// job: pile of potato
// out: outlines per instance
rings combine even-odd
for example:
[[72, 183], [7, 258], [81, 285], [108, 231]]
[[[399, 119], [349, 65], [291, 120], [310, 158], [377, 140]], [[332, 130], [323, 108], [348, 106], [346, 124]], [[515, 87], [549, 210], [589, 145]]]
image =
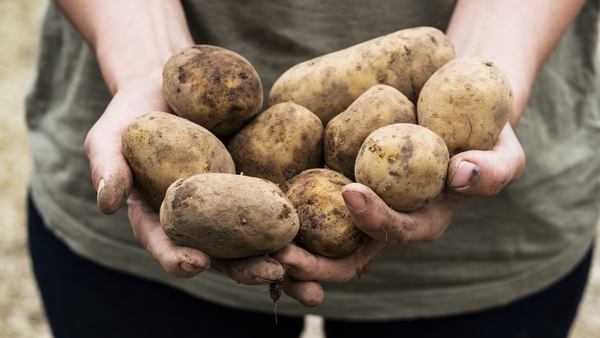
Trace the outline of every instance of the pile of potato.
[[[476, 57], [456, 58], [452, 44], [441, 31], [430, 27], [419, 27], [400, 31], [304, 62], [291, 68], [276, 81], [269, 95], [268, 108], [261, 112], [263, 92], [259, 76], [250, 63], [238, 54], [215, 46], [197, 45], [175, 54], [164, 67], [164, 95], [174, 113], [152, 112], [136, 120], [123, 132], [122, 151], [133, 171], [135, 184], [157, 210], [165, 233], [177, 244], [197, 248], [216, 258], [241, 258], [272, 253], [292, 242], [315, 254], [331, 257], [344, 257], [361, 249], [368, 239], [354, 224], [341, 195], [342, 187], [354, 181], [367, 185], [396, 211], [409, 212], [418, 209], [442, 191], [445, 186], [449, 157], [461, 151], [490, 148], [507, 122], [512, 108], [512, 91], [506, 78], [492, 63]], [[229, 139], [226, 145], [218, 137]]]

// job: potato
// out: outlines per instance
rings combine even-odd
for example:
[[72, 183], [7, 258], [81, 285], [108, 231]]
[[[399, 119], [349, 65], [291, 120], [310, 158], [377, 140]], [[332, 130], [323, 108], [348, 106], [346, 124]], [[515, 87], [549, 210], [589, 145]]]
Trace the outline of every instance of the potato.
[[176, 114], [199, 124], [218, 136], [226, 136], [234, 133], [238, 130], [262, 109], [263, 101], [263, 90], [260, 78], [253, 66], [239, 54], [220, 47], [208, 45], [196, 45], [182, 50], [173, 55], [164, 66], [163, 73], [163, 90], [166, 101]]
[[169, 186], [178, 179], [189, 175], [209, 172], [230, 173], [235, 174], [235, 165], [230, 155], [225, 147], [218, 138], [201, 126], [171, 114], [163, 112], [152, 112], [138, 118], [129, 124], [122, 134], [122, 151], [132, 171], [135, 185], [142, 193], [154, 208], [158, 211]]
[[263, 112], [233, 137], [228, 144], [228, 149], [235, 163], [237, 172], [246, 175], [263, 178], [282, 185], [289, 179], [304, 170], [323, 166], [323, 125], [317, 116], [305, 108], [292, 102], [285, 102], [273, 106]]
[[269, 106], [282, 102], [291, 101], [300, 104], [319, 116], [325, 125], [336, 115], [343, 111], [364, 92], [375, 84], [387, 84], [397, 89], [415, 103], [422, 87], [429, 77], [440, 67], [455, 57], [453, 46], [443, 32], [433, 27], [418, 27], [399, 31], [303, 62], [289, 69], [277, 79], [272, 88], [269, 98]]
[[330, 120], [325, 129], [324, 136], [324, 157], [326, 166], [345, 175], [353, 180], [355, 159], [363, 142], [370, 133], [379, 128], [393, 123], [417, 123], [415, 107], [402, 93], [390, 86], [384, 85], [375, 85], [365, 92], [344, 111]]
[[243, 258], [272, 253], [291, 243], [299, 229], [299, 218], [293, 206], [281, 190], [273, 183], [263, 179], [232, 174], [206, 173], [191, 176], [178, 180], [169, 187], [160, 211], [160, 222], [165, 233], [178, 245], [199, 249], [214, 258]]
[[398, 123], [386, 126], [378, 129], [369, 135], [362, 145], [356, 160], [355, 169], [356, 180], [370, 188], [393, 209], [400, 212], [408, 212], [418, 209], [443, 190], [446, 178], [449, 159], [447, 147], [439, 136], [427, 128], [413, 124]]
[[369, 237], [361, 231], [354, 223], [345, 205], [341, 192], [342, 187], [352, 182], [340, 173], [327, 169], [319, 168], [306, 170], [289, 180], [284, 187], [284, 192], [297, 210], [300, 220], [300, 228], [294, 242], [303, 248], [312, 253], [328, 257], [344, 257], [354, 253], [365, 245]]
[[469, 150], [489, 150], [510, 118], [513, 106], [513, 93], [509, 82], [501, 70], [488, 61], [478, 57], [464, 57], [453, 60], [438, 70], [426, 83], [419, 98], [417, 109], [418, 123], [440, 135], [448, 147], [451, 156]]

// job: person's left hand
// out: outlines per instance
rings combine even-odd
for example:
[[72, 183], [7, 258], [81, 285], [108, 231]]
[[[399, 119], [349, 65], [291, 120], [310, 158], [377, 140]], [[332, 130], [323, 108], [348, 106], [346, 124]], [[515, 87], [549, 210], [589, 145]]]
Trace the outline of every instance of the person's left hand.
[[319, 282], [346, 282], [355, 277], [361, 278], [362, 274], [370, 271], [372, 264], [372, 258], [387, 244], [375, 240], [371, 238], [360, 250], [349, 256], [341, 258], [329, 258], [313, 254], [293, 244], [288, 245], [280, 251], [270, 255], [282, 264], [286, 270], [286, 278], [279, 283], [284, 293], [292, 298], [298, 300], [303, 306], [312, 307], [318, 305], [323, 301], [325, 295]]
[[352, 183], [344, 187], [342, 191], [346, 205], [356, 225], [372, 238], [360, 251], [349, 257], [334, 259], [313, 255], [295, 245], [290, 245], [271, 256], [279, 261], [286, 269], [286, 277], [281, 284], [283, 292], [307, 306], [315, 306], [323, 300], [324, 294], [319, 282], [344, 282], [371, 270], [373, 257], [386, 245], [399, 245], [411, 242], [424, 241], [432, 241], [440, 237], [448, 226], [457, 210], [476, 197], [495, 195], [507, 184], [516, 180], [521, 174], [524, 168], [525, 160], [524, 152], [511, 127], [507, 124], [490, 151], [468, 151], [458, 154], [451, 158], [449, 165], [446, 188], [426, 205], [410, 213], [402, 213], [394, 211], [369, 188], [359, 183]]

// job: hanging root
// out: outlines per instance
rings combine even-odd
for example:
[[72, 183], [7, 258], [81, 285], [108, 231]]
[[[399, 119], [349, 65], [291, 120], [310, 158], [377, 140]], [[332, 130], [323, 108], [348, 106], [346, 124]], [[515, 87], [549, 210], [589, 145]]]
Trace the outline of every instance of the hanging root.
[[271, 283], [269, 288], [270, 296], [273, 301], [275, 304], [274, 310], [275, 320], [275, 325], [277, 325], [277, 314], [276, 310], [279, 304], [279, 301], [281, 297], [282, 291], [282, 289], [280, 285], [276, 283]]

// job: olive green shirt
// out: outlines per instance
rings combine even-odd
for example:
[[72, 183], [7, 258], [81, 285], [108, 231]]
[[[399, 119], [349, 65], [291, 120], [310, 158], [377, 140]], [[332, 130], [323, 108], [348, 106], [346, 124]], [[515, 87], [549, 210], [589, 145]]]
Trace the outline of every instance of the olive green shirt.
[[[599, 7], [598, 0], [588, 2], [538, 76], [525, 112], [516, 132], [526, 152], [527, 162], [523, 176], [493, 197], [477, 199], [460, 210], [443, 236], [435, 241], [386, 248], [375, 257], [373, 271], [347, 283], [325, 284], [325, 301], [317, 307], [305, 308], [289, 297], [283, 297], [277, 313], [298, 314], [312, 313], [337, 318], [411, 318], [463, 313], [499, 306], [541, 290], [565, 275], [579, 262], [593, 241], [600, 202], [600, 117], [596, 53], [596, 29]], [[51, 1], [44, 19], [40, 39], [37, 71], [27, 99], [27, 118], [33, 162], [31, 185], [34, 200], [49, 228], [78, 254], [102, 265], [170, 285], [205, 299], [241, 308], [272, 312], [273, 304], [265, 286], [243, 286], [211, 270], [191, 279], [179, 279], [168, 274], [133, 235], [125, 208], [109, 217], [98, 210], [88, 162], [83, 146], [85, 136], [111, 99], [92, 51]], [[222, 46], [243, 55], [254, 65], [261, 77], [266, 94], [278, 75], [299, 62], [405, 28], [420, 26], [432, 26], [445, 30], [454, 7], [454, 1], [363, 1], [223, 0], [219, 1], [183, 0], [183, 4], [196, 42]]]

